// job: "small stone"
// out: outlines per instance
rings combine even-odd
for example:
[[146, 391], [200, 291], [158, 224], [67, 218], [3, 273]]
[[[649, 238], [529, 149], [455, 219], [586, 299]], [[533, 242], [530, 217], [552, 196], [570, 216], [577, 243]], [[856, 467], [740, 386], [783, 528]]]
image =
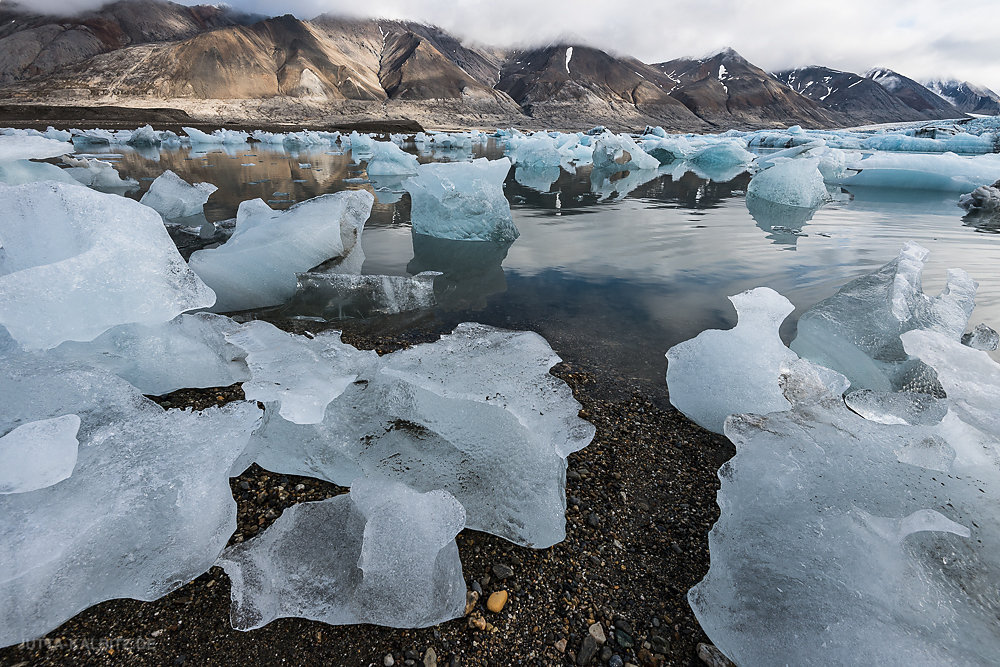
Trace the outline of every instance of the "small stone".
[[464, 615], [468, 616], [475, 608], [480, 598], [480, 594], [474, 590], [470, 590], [472, 591], [467, 591], [466, 601], [466, 605]]
[[304, 484], [299, 483], [295, 486], [295, 490], [299, 492], [303, 491], [306, 488]]
[[605, 646], [601, 651], [601, 661], [606, 663], [610, 660], [613, 655], [613, 651], [609, 646]]
[[483, 593], [483, 590], [479, 583], [479, 582], [474, 580], [472, 584], [472, 590], [478, 594], [481, 597]]
[[422, 659], [419, 653], [413, 650], [406, 650], [404, 653], [404, 658], [407, 660], [412, 660], [416, 661]]
[[698, 656], [704, 663], [710, 667], [735, 667], [735, 664], [716, 647], [713, 645], [700, 642], [697, 646], [697, 652]]
[[240, 481], [238, 485], [240, 489], [245, 491], [250, 489], [250, 484], [246, 481]]
[[510, 566], [498, 563], [493, 565], [492, 570], [494, 575], [499, 581], [513, 576], [514, 572]]
[[634, 645], [634, 641], [631, 635], [623, 629], [618, 629], [615, 633], [615, 639], [618, 645], [623, 648], [630, 648]]
[[482, 616], [477, 615], [469, 617], [468, 626], [472, 629], [481, 631], [486, 629], [487, 625], [485, 620]]
[[500, 613], [507, 602], [508, 598], [508, 592], [505, 590], [500, 590], [491, 594], [487, 602], [487, 608], [494, 613]]
[[612, 656], [608, 662], [608, 667], [623, 667], [623, 659], [617, 654]]
[[567, 479], [575, 481], [579, 481], [581, 478], [580, 474], [576, 471], [571, 469], [567, 471]]
[[391, 654], [386, 654], [383, 659], [383, 665], [386, 667], [391, 667], [395, 664], [395, 660]]
[[606, 643], [606, 636], [602, 625], [598, 621], [589, 626], [588, 631], [589, 635], [591, 636], [596, 640], [598, 644], [602, 645]]
[[437, 667], [437, 656], [435, 650], [431, 647], [426, 650], [426, 651], [423, 657], [423, 663], [424, 667]]
[[584, 639], [577, 657], [577, 665], [582, 667], [590, 664], [591, 661], [596, 654], [599, 646], [596, 640], [592, 635], [588, 634]]
[[567, 641], [564, 637], [555, 642], [554, 647], [561, 653], [565, 653], [567, 646]]
[[596, 528], [600, 526], [600, 519], [597, 514], [592, 512], [588, 515], [587, 520], [587, 524], [592, 527]]

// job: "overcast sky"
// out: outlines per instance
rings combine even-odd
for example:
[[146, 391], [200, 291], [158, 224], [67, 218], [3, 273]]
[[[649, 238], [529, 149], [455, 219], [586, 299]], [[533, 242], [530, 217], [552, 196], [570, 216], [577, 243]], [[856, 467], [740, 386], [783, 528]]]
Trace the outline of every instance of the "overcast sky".
[[[292, 13], [303, 19], [324, 13], [411, 19], [432, 23], [471, 41], [500, 46], [540, 45], [558, 40], [577, 41], [653, 63], [685, 55], [701, 56], [730, 45], [756, 65], [772, 70], [815, 63], [861, 73], [874, 66], [887, 66], [913, 78], [953, 77], [987, 86], [1000, 93], [1000, 30], [997, 26], [997, 0], [972, 0], [950, 5], [938, 0], [841, 0], [835, 4], [803, 0], [571, 0], [279, 0], [229, 0], [234, 7], [269, 15]], [[101, 0], [21, 0], [27, 6], [65, 13], [68, 7], [101, 5]], [[199, 4], [197, 0], [180, 0], [185, 4]]]

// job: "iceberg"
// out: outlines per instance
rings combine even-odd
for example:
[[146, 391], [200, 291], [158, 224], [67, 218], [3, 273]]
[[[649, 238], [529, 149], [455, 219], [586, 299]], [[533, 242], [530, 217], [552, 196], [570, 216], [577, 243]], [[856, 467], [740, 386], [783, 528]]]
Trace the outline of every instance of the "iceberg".
[[822, 205], [829, 197], [819, 166], [819, 158], [786, 159], [754, 175], [747, 188], [747, 199], [756, 198], [787, 206], [809, 209], [815, 209]]
[[719, 173], [736, 174], [725, 180], [730, 180], [737, 175], [745, 171], [745, 167], [753, 161], [755, 156], [746, 150], [744, 142], [733, 139], [712, 143], [700, 149], [685, 159], [701, 171], [712, 174]]
[[323, 195], [294, 205], [283, 211], [275, 211], [260, 199], [242, 202], [238, 210], [235, 232], [226, 243], [216, 248], [199, 250], [190, 255], [189, 266], [219, 295], [214, 310], [220, 312], [240, 310], [282, 304], [292, 297], [296, 288], [296, 273], [304, 272], [331, 258], [347, 255], [357, 242], [375, 200], [369, 192], [352, 190]]
[[515, 168], [515, 181], [520, 184], [537, 191], [541, 193], [546, 193], [550, 191], [552, 184], [560, 177], [562, 169], [558, 166], [542, 167], [525, 167], [518, 164]]
[[991, 186], [981, 186], [970, 192], [962, 195], [959, 200], [958, 204], [967, 211], [971, 213], [982, 214], [993, 214], [1000, 213], [1000, 180], [999, 180]]
[[535, 549], [549, 547], [565, 538], [565, 486], [566, 456], [590, 444], [595, 428], [578, 417], [580, 407], [565, 384], [547, 372], [559, 360], [545, 341], [535, 333], [505, 331], [477, 324], [463, 324], [439, 340], [375, 358], [357, 368], [357, 379], [327, 405], [322, 423], [299, 425], [282, 418], [273, 404], [266, 404], [264, 421], [246, 453], [233, 468], [235, 473], [254, 462], [274, 472], [312, 476], [345, 486], [361, 476], [404, 483], [420, 491], [443, 489], [454, 495], [466, 510], [468, 526]]
[[638, 146], [632, 138], [627, 135], [616, 135], [606, 131], [594, 140], [593, 151], [593, 164], [595, 169], [614, 172], [628, 170], [638, 170], [657, 169], [660, 165], [660, 161], [649, 155]]
[[377, 315], [388, 315], [435, 307], [435, 279], [442, 274], [437, 272], [424, 272], [411, 277], [380, 275], [357, 275], [310, 272], [299, 274], [296, 292], [284, 310], [292, 316], [319, 318], [326, 321], [334, 321], [349, 318], [365, 318]]
[[103, 371], [79, 365], [57, 363], [42, 354], [7, 354], [0, 368], [0, 395], [5, 396], [0, 418], [0, 431], [74, 414], [80, 421], [78, 459], [70, 476], [53, 485], [26, 492], [0, 495], [0, 562], [4, 562], [4, 575], [0, 584], [0, 647], [42, 636], [89, 606], [114, 598], [156, 600], [210, 569], [236, 528], [236, 509], [227, 475], [261, 416], [253, 403], [241, 402], [197, 412], [162, 409], [126, 382]]
[[962, 193], [967, 193], [986, 183], [992, 183], [1000, 179], [1000, 154], [983, 155], [971, 157], [957, 155], [952, 152], [934, 155], [906, 154], [875, 154], [850, 164], [848, 176], [834, 181], [846, 187], [857, 186], [944, 191]]
[[336, 625], [365, 623], [400, 628], [426, 628], [464, 615], [466, 588], [455, 537], [465, 524], [465, 511], [450, 493], [438, 490], [420, 493], [400, 483], [358, 479], [349, 493], [322, 501], [297, 504], [287, 510], [259, 536], [226, 550], [219, 562], [232, 582], [231, 622], [234, 628], [245, 631], [261, 627], [280, 617], [301, 617]]
[[168, 321], [182, 312], [212, 306], [216, 295], [186, 266], [156, 212], [130, 199], [61, 183], [36, 183], [17, 186], [0, 186], [0, 195], [7, 204], [4, 215], [0, 217], [0, 235], [3, 251], [0, 255], [0, 323], [24, 347], [48, 349], [68, 340], [89, 341], [115, 325], [130, 323], [153, 325]]
[[70, 477], [77, 462], [79, 441], [76, 436], [80, 426], [80, 419], [75, 413], [46, 419], [24, 423], [0, 437], [0, 494], [23, 493], [48, 487]]
[[368, 158], [366, 171], [369, 176], [417, 174], [419, 164], [416, 156], [407, 153], [391, 142], [385, 142], [373, 141], [369, 147], [370, 157]]
[[84, 185], [103, 192], [121, 193], [138, 188], [140, 184], [134, 178], [122, 179], [114, 166], [109, 162], [93, 158], [64, 156], [62, 161], [70, 166], [64, 172]]
[[141, 203], [155, 209], [165, 220], [170, 220], [203, 214], [204, 206], [210, 197], [218, 188], [210, 183], [189, 184], [172, 171], [167, 170], [155, 179], [140, 200]]
[[420, 165], [418, 175], [403, 182], [403, 186], [411, 196], [411, 224], [414, 232], [446, 239], [502, 242], [515, 240], [520, 235], [513, 223], [509, 203], [504, 195], [503, 184], [512, 164], [509, 159], [490, 160], [481, 158], [468, 163], [432, 163]]
[[192, 144], [212, 144], [239, 145], [246, 144], [250, 136], [247, 132], [225, 129], [219, 129], [210, 134], [204, 132], [195, 128], [189, 127], [182, 127], [182, 129], [189, 139]]
[[161, 145], [161, 136], [148, 124], [133, 131], [125, 143], [135, 147], [152, 147]]

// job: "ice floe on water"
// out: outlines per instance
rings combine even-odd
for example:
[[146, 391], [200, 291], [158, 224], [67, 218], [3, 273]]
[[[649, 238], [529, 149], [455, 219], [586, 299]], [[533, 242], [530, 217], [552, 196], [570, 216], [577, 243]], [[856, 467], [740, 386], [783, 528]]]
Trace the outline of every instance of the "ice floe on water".
[[145, 194], [141, 197], [140, 202], [156, 210], [165, 220], [171, 220], [199, 215], [203, 213], [203, 209], [211, 194], [218, 190], [217, 186], [204, 182], [193, 184], [188, 183], [172, 171], [167, 170], [153, 181]]
[[[741, 318], [735, 330], [706, 332], [669, 350], [668, 383], [672, 402], [697, 422], [723, 432], [736, 445], [737, 455], [720, 469], [720, 518], [710, 533], [711, 570], [688, 596], [699, 622], [713, 642], [739, 664], [838, 664], [843, 663], [984, 664], [1000, 651], [995, 625], [1000, 599], [994, 582], [1000, 574], [1000, 515], [1000, 424], [994, 404], [1000, 392], [1000, 367], [985, 352], [959, 342], [972, 309], [975, 283], [959, 270], [949, 272], [949, 287], [941, 297], [929, 298], [921, 293], [919, 277], [926, 251], [912, 243], [885, 267], [852, 283], [802, 316], [797, 341], [808, 339], [812, 344], [783, 348], [776, 329], [792, 305], [765, 287], [734, 297]], [[919, 366], [932, 381], [908, 386], [899, 379]], [[767, 315], [754, 322], [744, 313], [757, 310]]]
[[109, 162], [93, 158], [67, 156], [63, 156], [63, 162], [69, 166], [64, 172], [84, 185], [103, 192], [109, 192], [121, 194], [139, 187], [138, 181], [132, 178], [122, 179], [116, 168]]

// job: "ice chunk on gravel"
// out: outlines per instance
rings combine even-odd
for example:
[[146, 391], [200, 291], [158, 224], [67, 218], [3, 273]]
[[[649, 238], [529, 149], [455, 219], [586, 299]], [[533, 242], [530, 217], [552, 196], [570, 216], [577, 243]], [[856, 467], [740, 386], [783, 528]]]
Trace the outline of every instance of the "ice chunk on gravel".
[[477, 159], [470, 162], [437, 163], [421, 164], [417, 176], [404, 181], [403, 186], [411, 196], [411, 219], [414, 232], [441, 238], [501, 242], [515, 240], [519, 234], [513, 222], [509, 204], [503, 192], [503, 184], [511, 166], [510, 160], [505, 157], [498, 160]]
[[235, 232], [226, 243], [216, 248], [200, 250], [192, 254], [189, 261], [190, 267], [219, 295], [214, 310], [220, 312], [239, 310], [282, 304], [294, 295], [296, 287], [296, 273], [308, 271], [326, 260], [347, 254], [357, 242], [362, 228], [370, 213], [375, 198], [367, 191], [353, 190], [323, 195], [294, 205], [283, 211], [274, 210], [261, 200], [244, 201], [239, 207]]
[[216, 299], [211, 289], [187, 268], [155, 211], [129, 199], [76, 186], [56, 183], [37, 183], [18, 186], [0, 186], [0, 196], [7, 203], [0, 224], [0, 322], [20, 344], [32, 348], [51, 348], [66, 340], [89, 341], [115, 325], [130, 323], [150, 325], [165, 322], [184, 311], [211, 306]]
[[302, 503], [287, 509], [262, 535], [227, 550], [219, 561], [232, 582], [231, 622], [235, 629], [249, 630], [261, 627], [280, 617], [301, 617], [336, 625], [365, 623], [400, 628], [422, 628], [463, 616], [466, 600], [466, 588], [455, 537], [465, 524], [465, 511], [452, 495], [439, 489], [420, 493], [400, 483], [358, 479], [349, 493], [319, 502]]
[[56, 484], [28, 492], [0, 495], [0, 561], [5, 565], [0, 584], [0, 647], [42, 636], [87, 607], [114, 598], [157, 599], [210, 569], [236, 528], [236, 509], [227, 475], [261, 416], [253, 403], [241, 402], [197, 412], [162, 409], [126, 382], [103, 371], [79, 365], [58, 363], [44, 355], [8, 353], [0, 366], [0, 393], [4, 398], [0, 419], [0, 432], [7, 433], [21, 425], [74, 413], [80, 419], [78, 460], [71, 476]]
[[780, 323], [795, 309], [790, 301], [770, 288], [760, 287], [731, 297], [739, 319], [735, 328], [728, 330], [706, 330], [693, 339], [674, 346], [667, 351], [668, 366], [666, 376], [671, 403], [692, 420], [707, 429], [721, 433], [727, 416], [734, 413], [753, 412], [761, 414], [789, 409], [790, 405], [782, 390], [781, 376], [797, 358], [782, 342], [778, 334]]
[[385, 355], [358, 369], [358, 379], [328, 405], [322, 423], [299, 426], [282, 418], [273, 404], [266, 407], [265, 422], [234, 471], [242, 470], [254, 461], [271, 471], [312, 476], [345, 485], [360, 476], [400, 481], [420, 490], [444, 489], [455, 495], [467, 511], [469, 527], [495, 534], [522, 545], [544, 548], [562, 540], [565, 535], [565, 457], [589, 444], [595, 428], [578, 417], [579, 406], [566, 385], [547, 372], [559, 359], [540, 335], [465, 323], [439, 341]]
[[70, 477], [77, 462], [78, 446], [77, 434], [81, 422], [77, 415], [70, 414], [22, 424], [0, 438], [0, 494], [21, 493], [48, 487]]
[[204, 207], [209, 198], [218, 188], [210, 183], [189, 184], [172, 171], [167, 170], [152, 182], [148, 190], [141, 198], [140, 202], [156, 210], [165, 219], [169, 220], [193, 216], [203, 213]]

